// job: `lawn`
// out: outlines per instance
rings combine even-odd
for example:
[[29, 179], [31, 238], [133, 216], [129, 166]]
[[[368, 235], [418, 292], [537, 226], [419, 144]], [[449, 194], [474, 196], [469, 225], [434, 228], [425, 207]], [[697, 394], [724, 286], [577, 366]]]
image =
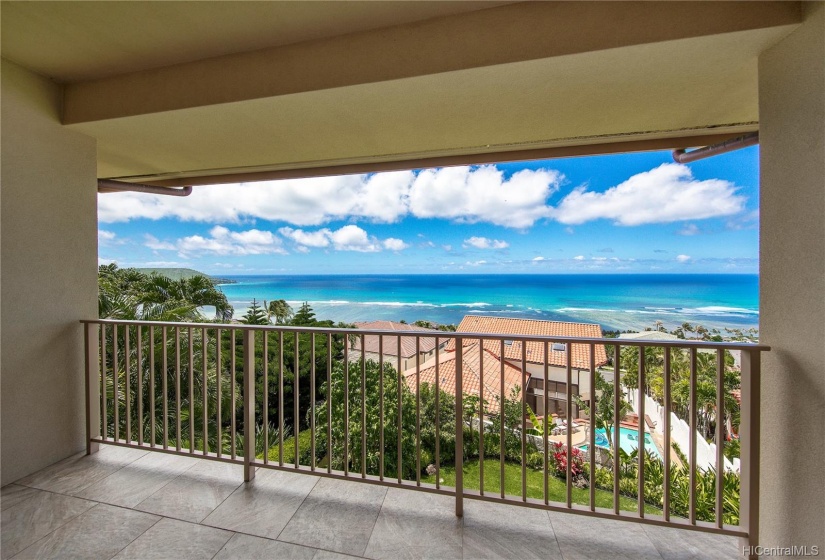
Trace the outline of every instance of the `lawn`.
[[[484, 459], [484, 485], [485, 493], [496, 494], [500, 492], [500, 462], [493, 459]], [[504, 482], [506, 495], [521, 497], [521, 466], [513, 463], [505, 463]], [[543, 476], [542, 471], [529, 468], [526, 470], [527, 480], [527, 496], [531, 498], [543, 499]], [[475, 459], [464, 463], [464, 488], [480, 490], [479, 460]], [[566, 502], [566, 483], [551, 474], [548, 478], [549, 501]], [[611, 492], [596, 489], [596, 507], [613, 508], [613, 496]], [[573, 487], [572, 492], [572, 502], [576, 504], [589, 505], [589, 490]], [[455, 467], [442, 467], [440, 474], [443, 486], [455, 486]], [[637, 511], [637, 500], [620, 495], [620, 510]], [[649, 505], [645, 505], [645, 513], [661, 514], [661, 510]], [[422, 482], [435, 484], [436, 476], [422, 476]]]

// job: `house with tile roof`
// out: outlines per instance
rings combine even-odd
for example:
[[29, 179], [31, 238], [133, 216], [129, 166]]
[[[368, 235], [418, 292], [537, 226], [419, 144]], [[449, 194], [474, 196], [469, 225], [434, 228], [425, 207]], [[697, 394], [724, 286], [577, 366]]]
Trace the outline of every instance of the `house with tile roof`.
[[[505, 341], [485, 340], [484, 347], [497, 356], [501, 356], [507, 364], [524, 370], [527, 402], [539, 416], [543, 416], [545, 405], [544, 367], [546, 359], [548, 374], [548, 385], [546, 389], [548, 414], [566, 414], [567, 384], [567, 352], [570, 345], [572, 373], [571, 393], [588, 401], [590, 393], [589, 372], [592, 367], [599, 367], [607, 363], [607, 356], [604, 345], [595, 345], [594, 350], [595, 365], [590, 364], [590, 344], [575, 344], [547, 343], [547, 357], [544, 342]], [[601, 326], [594, 324], [467, 315], [458, 326], [457, 333], [470, 333], [494, 335], [511, 334], [532, 336], [602, 338]], [[574, 406], [573, 414], [578, 417], [578, 407]], [[447, 350], [452, 349], [451, 344], [447, 344]]]
[[[497, 354], [483, 347], [476, 341], [463, 346], [462, 359], [462, 394], [480, 397], [487, 401], [487, 409], [490, 413], [497, 414], [500, 408], [503, 381], [504, 396], [509, 396], [515, 388], [523, 389], [523, 374], [520, 368], [500, 359]], [[418, 369], [414, 366], [404, 372], [405, 381], [413, 392], [417, 392], [418, 386], [427, 383], [435, 387], [438, 378], [438, 388], [446, 393], [455, 395], [456, 389], [456, 351], [445, 350], [424, 363]]]
[[[378, 362], [382, 359], [397, 368], [400, 360], [400, 370], [403, 371], [416, 366], [416, 355], [420, 365], [433, 357], [437, 341], [435, 336], [404, 336], [400, 337], [391, 335], [363, 335], [364, 359]], [[430, 333], [442, 332], [434, 329], [426, 328], [411, 324], [387, 321], [354, 322], [355, 328], [363, 330], [400, 331], [416, 331]], [[352, 361], [360, 360], [362, 353], [362, 336], [356, 335], [350, 339], [349, 358]], [[438, 339], [438, 345], [442, 348], [448, 343], [447, 338]]]

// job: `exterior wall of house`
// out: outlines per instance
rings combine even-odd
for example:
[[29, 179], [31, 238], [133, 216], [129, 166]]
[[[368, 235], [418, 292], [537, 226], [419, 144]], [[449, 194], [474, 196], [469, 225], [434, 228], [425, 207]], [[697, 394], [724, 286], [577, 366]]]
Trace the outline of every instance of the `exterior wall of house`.
[[[405, 372], [412, 368], [414, 368], [416, 364], [416, 358], [414, 354], [413, 356], [401, 359], [402, 367], [401, 371]], [[434, 357], [435, 351], [433, 350], [429, 352], [420, 352], [420, 364], [423, 365], [428, 360]], [[397, 367], [398, 357], [385, 354], [383, 357], [385, 362], [389, 362], [393, 367]], [[351, 347], [349, 357], [351, 361], [355, 361], [360, 360], [360, 351]], [[365, 356], [367, 360], [373, 360], [378, 362], [380, 357], [378, 353], [366, 352]]]
[[80, 319], [97, 317], [96, 145], [93, 139], [60, 126], [61, 91], [55, 84], [3, 59], [2, 64], [2, 204], [0, 224], [2, 307], [2, 484], [6, 484], [85, 448], [84, 343]]
[[760, 230], [760, 339], [773, 348], [763, 356], [761, 414], [760, 546], [819, 545], [820, 555], [825, 548], [825, 487], [822, 483], [822, 466], [825, 462], [825, 283], [825, 2], [805, 3], [806, 21], [786, 38], [759, 56], [759, 70], [761, 207]]

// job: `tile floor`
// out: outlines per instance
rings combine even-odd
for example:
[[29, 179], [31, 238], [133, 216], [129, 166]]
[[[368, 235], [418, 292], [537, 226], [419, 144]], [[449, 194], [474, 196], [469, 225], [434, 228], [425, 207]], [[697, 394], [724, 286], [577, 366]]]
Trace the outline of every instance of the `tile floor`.
[[259, 468], [252, 483], [243, 484], [241, 466], [103, 444], [98, 454], [73, 456], [1, 489], [0, 558], [24, 559], [67, 558], [90, 559], [129, 558], [247, 560], [259, 558], [329, 560], [354, 557], [380, 559], [529, 559], [684, 559], [741, 558], [737, 539], [586, 517], [465, 499], [465, 518], [455, 518], [452, 497]]

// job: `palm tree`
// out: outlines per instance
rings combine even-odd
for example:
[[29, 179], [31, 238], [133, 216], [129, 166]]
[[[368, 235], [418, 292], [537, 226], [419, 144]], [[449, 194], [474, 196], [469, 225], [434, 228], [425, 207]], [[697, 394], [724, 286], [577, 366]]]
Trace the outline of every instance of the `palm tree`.
[[281, 299], [268, 302], [264, 301], [264, 307], [266, 311], [267, 317], [270, 321], [274, 318], [275, 320], [275, 324], [286, 324], [293, 316], [293, 311], [286, 301]]

